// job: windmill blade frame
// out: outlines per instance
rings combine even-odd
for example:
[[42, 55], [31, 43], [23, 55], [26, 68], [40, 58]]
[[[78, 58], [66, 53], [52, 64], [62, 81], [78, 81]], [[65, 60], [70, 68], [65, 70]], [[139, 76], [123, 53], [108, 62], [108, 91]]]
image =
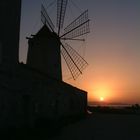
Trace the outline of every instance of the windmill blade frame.
[[58, 36], [60, 33], [60, 29], [63, 28], [65, 13], [66, 13], [66, 9], [68, 1], [69, 0], [57, 0], [57, 22], [56, 26], [58, 27]]
[[46, 24], [49, 28], [49, 30], [50, 28], [52, 32], [53, 31], [54, 33], [54, 29], [55, 27], [53, 23], [46, 10], [44, 6], [43, 5], [42, 3], [41, 8], [41, 20], [44, 25]]
[[85, 69], [88, 64], [81, 55], [68, 44], [66, 43], [64, 44], [60, 44], [62, 45], [61, 49], [61, 53], [71, 73], [74, 80], [76, 80], [77, 77], [82, 74], [83, 70]]
[[89, 21], [88, 14], [88, 10], [85, 11], [72, 22], [64, 29], [64, 34], [60, 36], [62, 37], [60, 38], [71, 38], [71, 39], [81, 36], [90, 32], [89, 23], [90, 19]]

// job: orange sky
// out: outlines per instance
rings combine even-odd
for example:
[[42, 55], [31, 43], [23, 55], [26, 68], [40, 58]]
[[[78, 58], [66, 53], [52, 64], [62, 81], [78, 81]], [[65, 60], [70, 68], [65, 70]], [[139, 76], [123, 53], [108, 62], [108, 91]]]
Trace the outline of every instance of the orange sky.
[[[83, 44], [85, 52], [84, 58], [86, 59], [89, 64], [88, 68], [84, 72], [82, 76], [75, 81], [70, 78], [71, 76], [67, 69], [64, 65], [63, 74], [63, 79], [67, 82], [84, 90], [88, 91], [88, 101], [99, 101], [100, 97], [102, 96], [106, 102], [111, 102], [134, 103], [140, 103], [140, 39], [140, 15], [139, 17], [140, 9], [140, 1], [136, 0], [126, 0], [128, 1], [120, 0], [82, 0], [76, 0], [75, 3], [77, 3], [81, 10], [89, 9], [89, 15], [91, 20], [90, 24], [90, 28], [91, 32], [86, 38], [87, 41]], [[30, 36], [38, 31], [40, 27], [40, 4], [45, 1], [31, 0], [24, 0], [22, 4], [21, 28], [20, 47], [20, 61], [26, 62], [27, 47], [27, 43], [26, 36]], [[73, 19], [77, 17], [80, 13], [78, 10], [74, 12], [74, 7], [69, 14]], [[47, 9], [50, 17], [57, 18], [54, 16], [54, 9], [49, 8], [51, 9]], [[71, 44], [71, 46], [77, 48], [77, 43]], [[67, 18], [65, 23], [69, 22]], [[73, 7], [72, 6], [67, 8], [69, 9]]]
[[139, 29], [140, 21], [139, 15], [140, 11], [140, 2], [136, 0], [133, 1], [131, 0], [124, 1], [120, 0], [115, 0], [113, 1], [109, 0], [91, 1], [89, 0], [88, 6], [91, 18], [91, 32], [88, 36], [86, 50], [86, 54], [85, 58], [88, 60], [89, 66], [86, 70], [82, 77], [81, 77], [76, 81], [73, 82], [69, 80], [65, 80], [72, 83], [72, 84], [82, 88], [88, 91], [88, 101], [99, 101], [100, 97], [102, 96], [106, 102], [110, 102], [133, 103], [140, 103], [140, 53], [140, 27]]

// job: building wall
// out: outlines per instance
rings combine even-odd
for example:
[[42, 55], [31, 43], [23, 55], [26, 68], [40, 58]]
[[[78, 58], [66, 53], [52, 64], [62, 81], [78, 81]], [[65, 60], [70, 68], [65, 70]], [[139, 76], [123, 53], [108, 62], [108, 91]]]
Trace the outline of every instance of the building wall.
[[7, 63], [11, 65], [12, 64], [18, 63], [19, 39], [20, 22], [21, 6], [21, 0], [0, 0], [0, 34], [0, 43], [2, 47], [1, 47], [0, 51], [3, 51], [1, 52], [0, 53], [0, 62], [4, 64]]
[[0, 40], [0, 65], [2, 62], [2, 44]]
[[86, 114], [87, 100], [87, 93], [84, 91], [72, 86], [68, 84], [52, 78], [46, 76], [38, 73], [27, 68], [25, 68], [21, 67], [12, 78], [9, 74], [0, 73], [0, 79], [5, 79], [0, 81], [0, 127], [12, 126], [16, 127], [20, 127], [25, 124], [34, 127], [37, 121], [37, 120], [41, 120], [56, 121], [81, 115]]

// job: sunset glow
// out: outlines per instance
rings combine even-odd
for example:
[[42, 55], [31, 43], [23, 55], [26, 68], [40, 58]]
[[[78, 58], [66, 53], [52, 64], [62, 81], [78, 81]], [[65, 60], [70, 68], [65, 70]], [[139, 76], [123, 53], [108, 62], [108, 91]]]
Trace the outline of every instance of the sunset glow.
[[[106, 85], [102, 83], [99, 85], [100, 84], [96, 85], [95, 84], [95, 89], [93, 89], [93, 95], [92, 93], [93, 97], [94, 95], [93, 100], [100, 101], [104, 101], [106, 98], [107, 101], [111, 100], [112, 96], [113, 96], [112, 93], [112, 88], [110, 83], [110, 87], [109, 85]], [[91, 96], [90, 99], [92, 98]]]
[[104, 101], [104, 98], [102, 97], [100, 97], [100, 101]]
[[[140, 74], [140, 55], [140, 41], [139, 37], [140, 33], [139, 27], [140, 21], [139, 15], [140, 11], [140, 1], [136, 0], [126, 1], [119, 0], [106, 2], [105, 0], [97, 1], [99, 0], [94, 1], [86, 0], [89, 2], [85, 2], [85, 0], [77, 0], [77, 3], [80, 3], [80, 9], [86, 9], [88, 8], [91, 21], [90, 24], [90, 34], [82, 38], [87, 40], [86, 42], [72, 41], [68, 42], [73, 49], [77, 49], [79, 54], [80, 47], [84, 47], [84, 51], [80, 53], [89, 64], [87, 68], [83, 71], [83, 75], [77, 78], [79, 79], [73, 80], [70, 72], [68, 68], [62, 57], [62, 71], [63, 81], [88, 92], [88, 101], [94, 102], [101, 102], [101, 97], [103, 97], [105, 102], [126, 103], [131, 104], [140, 103]], [[19, 57], [19, 61], [26, 63], [27, 54], [28, 42], [25, 38], [30, 33], [34, 34], [40, 27], [40, 7], [41, 1], [33, 1], [24, 0], [22, 6], [22, 13], [21, 28]], [[76, 9], [72, 6], [75, 17], [71, 16], [71, 11], [67, 10], [68, 15], [65, 19], [65, 26], [69, 25], [70, 22], [77, 18], [79, 14]], [[49, 10], [48, 8], [48, 13], [52, 19], [55, 24], [56, 15], [55, 10], [52, 12], [51, 6]], [[71, 19], [67, 19], [68, 16]], [[34, 4], [32, 6], [32, 1]]]

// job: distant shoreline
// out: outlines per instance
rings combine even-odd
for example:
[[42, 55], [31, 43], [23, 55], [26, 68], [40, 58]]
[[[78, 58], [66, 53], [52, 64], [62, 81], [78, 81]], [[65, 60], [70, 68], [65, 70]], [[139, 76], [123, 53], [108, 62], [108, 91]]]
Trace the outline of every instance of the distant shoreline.
[[115, 105], [89, 105], [87, 108], [87, 110], [91, 113], [103, 113], [118, 114], [131, 114], [140, 115], [140, 108], [139, 104], [132, 105], [128, 104], [127, 105], [125, 104], [119, 104], [121, 105], [117, 104], [118, 105], [113, 104]]
[[113, 105], [109, 104], [108, 105], [100, 104], [96, 104], [98, 105], [93, 104], [89, 104], [88, 106], [93, 107], [104, 107], [115, 108], [119, 108], [132, 107], [132, 105], [130, 104], [119, 104], [121, 105], [117, 104], [111, 104]]
[[93, 107], [105, 107], [118, 108], [131, 107], [135, 105], [136, 104], [132, 104], [120, 103], [111, 103], [101, 102], [103, 103], [99, 102], [90, 102], [89, 101], [88, 106]]

